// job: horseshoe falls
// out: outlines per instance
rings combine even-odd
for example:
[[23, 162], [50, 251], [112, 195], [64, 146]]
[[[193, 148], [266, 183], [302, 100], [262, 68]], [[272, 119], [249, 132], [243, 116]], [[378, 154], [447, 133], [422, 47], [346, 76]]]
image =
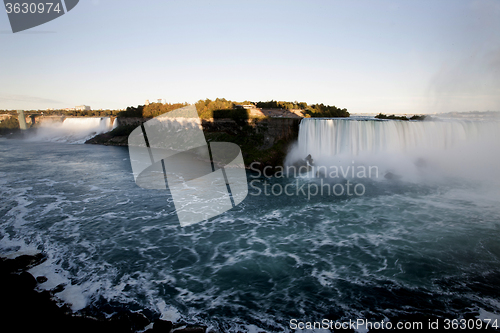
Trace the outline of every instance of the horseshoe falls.
[[305, 118], [302, 123], [299, 139], [300, 148], [305, 151], [311, 151], [315, 155], [326, 155], [330, 156], [347, 153], [355, 155], [365, 152], [390, 152], [401, 153], [415, 149], [435, 149], [446, 150], [479, 138], [498, 139], [497, 133], [500, 129], [499, 122], [465, 121], [408, 121], [374, 120], [358, 121], [335, 119], [323, 119]]
[[[212, 332], [295, 332], [293, 323], [330, 321], [342, 323], [361, 319], [394, 324], [406, 321], [427, 323], [431, 320], [500, 319], [500, 228], [498, 124], [497, 120], [455, 119], [436, 119], [429, 121], [379, 121], [371, 119], [302, 119], [297, 144], [288, 153], [287, 166], [311, 156], [310, 166], [303, 172], [267, 175], [258, 170], [247, 169], [248, 195], [242, 203], [222, 214], [197, 224], [181, 228], [170, 192], [144, 189], [135, 185], [127, 147], [72, 144], [100, 129], [102, 121], [86, 119], [90, 126], [82, 133], [69, 122], [61, 126], [61, 135], [40, 134], [28, 140], [0, 139], [0, 249], [2, 254], [12, 256], [28, 253], [45, 252], [49, 259], [29, 271], [35, 276], [45, 276], [49, 279], [37, 288], [49, 290], [59, 287], [55, 296], [76, 312], [86, 309], [111, 313], [123, 307], [145, 313], [152, 318], [206, 325]], [[364, 326], [355, 328], [358, 333], [371, 329]], [[308, 332], [327, 332], [318, 328]]]
[[337, 166], [350, 166], [369, 165], [376, 166], [384, 176], [389, 173], [407, 180], [422, 181], [425, 177], [440, 176], [434, 181], [455, 176], [462, 180], [477, 178], [488, 183], [495, 182], [500, 178], [500, 174], [497, 168], [500, 164], [500, 119], [496, 118], [483, 120], [439, 119], [431, 121], [409, 121], [365, 119], [361, 120], [339, 119], [322, 119], [306, 118], [301, 121], [297, 146], [289, 153], [288, 160], [291, 161], [302, 158], [310, 154], [316, 163], [324, 167]]

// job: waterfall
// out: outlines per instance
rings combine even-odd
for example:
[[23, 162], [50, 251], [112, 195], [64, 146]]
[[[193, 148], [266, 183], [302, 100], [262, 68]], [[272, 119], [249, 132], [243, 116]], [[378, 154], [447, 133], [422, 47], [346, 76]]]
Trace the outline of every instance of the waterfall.
[[113, 122], [113, 124], [111, 130], [113, 130], [119, 126], [119, 118], [115, 118]]
[[494, 138], [500, 131], [499, 122], [462, 121], [396, 121], [358, 120], [328, 119], [307, 119], [302, 120], [299, 132], [299, 149], [304, 155], [310, 154], [317, 157], [344, 154], [356, 156], [365, 152], [377, 153], [386, 152], [403, 153], [418, 149], [443, 150], [451, 149], [463, 143], [477, 140], [483, 138]]
[[94, 136], [111, 130], [111, 119], [108, 117], [81, 117], [79, 118], [65, 118], [63, 122], [41, 123], [40, 127], [36, 129], [35, 133], [29, 137], [29, 140], [40, 141], [46, 141], [72, 143], [83, 143]]
[[497, 174], [500, 167], [500, 121], [493, 117], [489, 119], [435, 119], [431, 121], [411, 121], [364, 119], [345, 119], [305, 118], [301, 121], [297, 145], [289, 152], [286, 163], [290, 165], [301, 160], [310, 154], [316, 166], [349, 165], [378, 165], [382, 173], [389, 172], [401, 175], [419, 173], [424, 165], [443, 171], [448, 174], [487, 174], [491, 177]]
[[104, 117], [100, 118], [96, 117], [87, 117], [85, 118], [66, 118], [62, 123], [60, 128], [67, 131], [72, 132], [86, 132], [99, 134], [110, 130], [111, 125], [111, 121], [109, 117]]

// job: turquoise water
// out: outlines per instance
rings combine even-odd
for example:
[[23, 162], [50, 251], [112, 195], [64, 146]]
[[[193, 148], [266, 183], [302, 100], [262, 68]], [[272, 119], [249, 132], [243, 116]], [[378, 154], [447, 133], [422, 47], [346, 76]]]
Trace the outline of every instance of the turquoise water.
[[[56, 296], [77, 311], [87, 307], [100, 307], [110, 312], [123, 305], [135, 310], [146, 309], [153, 315], [176, 321], [196, 322], [227, 331], [290, 331], [290, 320], [319, 321], [325, 318], [340, 321], [361, 318], [390, 321], [426, 316], [457, 319], [467, 314], [495, 317], [500, 311], [500, 206], [495, 191], [481, 183], [455, 178], [416, 182], [384, 178], [356, 180], [366, 188], [362, 196], [304, 195], [255, 195], [257, 190], [249, 187], [249, 195], [242, 204], [219, 216], [198, 224], [180, 228], [169, 192], [142, 189], [134, 184], [127, 148], [115, 147], [33, 142], [0, 139], [0, 247], [2, 254], [11, 256], [42, 251], [48, 254], [48, 261], [30, 271], [35, 275], [45, 275], [50, 279], [39, 288], [51, 289], [62, 283], [66, 288]], [[297, 185], [318, 183], [318, 179], [286, 177], [265, 179], [249, 172], [248, 181], [256, 180], [262, 190], [264, 181], [286, 187], [293, 193]]]

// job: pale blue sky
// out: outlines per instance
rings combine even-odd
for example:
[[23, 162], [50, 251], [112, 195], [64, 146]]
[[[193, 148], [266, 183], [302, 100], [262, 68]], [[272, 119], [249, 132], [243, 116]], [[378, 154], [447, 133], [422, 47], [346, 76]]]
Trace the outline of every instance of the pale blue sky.
[[195, 102], [200, 99], [222, 97], [233, 100], [294, 100], [335, 105], [356, 113], [382, 112], [391, 113], [427, 113], [451, 111], [500, 110], [500, 1], [402, 1], [178, 1], [82, 0], [72, 11], [53, 21], [24, 32], [12, 34], [6, 12], [0, 13], [0, 109], [35, 109], [72, 107], [83, 104], [98, 108], [122, 108], [161, 98], [171, 102]]

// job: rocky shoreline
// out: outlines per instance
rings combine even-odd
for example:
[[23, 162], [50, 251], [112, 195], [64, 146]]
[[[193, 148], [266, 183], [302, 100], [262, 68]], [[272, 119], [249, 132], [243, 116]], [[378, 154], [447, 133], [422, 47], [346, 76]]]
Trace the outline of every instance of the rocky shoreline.
[[85, 309], [75, 313], [66, 305], [60, 305], [54, 296], [63, 286], [58, 287], [50, 291], [40, 291], [36, 288], [48, 280], [43, 276], [35, 277], [28, 272], [29, 269], [44, 262], [46, 258], [45, 254], [40, 253], [35, 255], [22, 255], [13, 259], [0, 258], [0, 275], [2, 318], [2, 327], [15, 327], [16, 331], [23, 332], [48, 331], [52, 333], [65, 332], [122, 332], [167, 333], [171, 332], [182, 333], [206, 333], [207, 327], [182, 323], [174, 323], [160, 319], [153, 315], [146, 315], [141, 312], [134, 312], [126, 309], [116, 310], [114, 315], [108, 318], [100, 309]]

